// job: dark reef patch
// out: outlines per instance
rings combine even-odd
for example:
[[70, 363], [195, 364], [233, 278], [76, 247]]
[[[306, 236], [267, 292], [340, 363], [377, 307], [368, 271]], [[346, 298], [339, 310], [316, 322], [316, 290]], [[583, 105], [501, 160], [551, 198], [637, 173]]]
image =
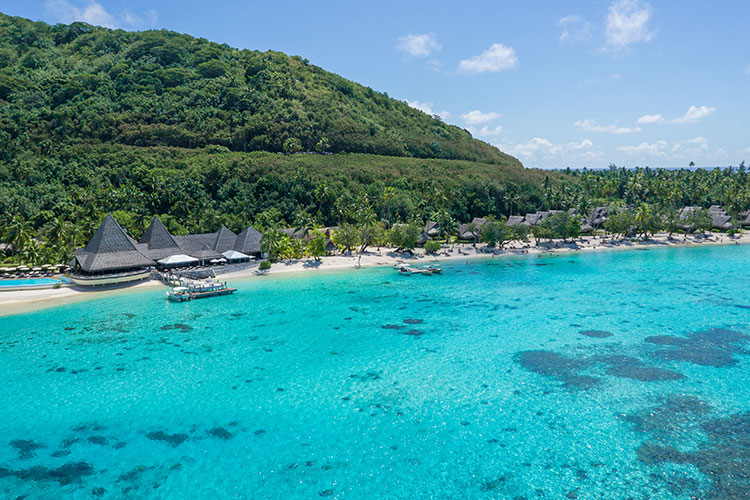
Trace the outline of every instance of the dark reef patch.
[[414, 336], [420, 336], [424, 334], [424, 332], [418, 329], [412, 329], [405, 332], [404, 333], [405, 335]]
[[151, 432], [145, 435], [147, 438], [155, 441], [161, 441], [169, 444], [174, 447], [178, 446], [188, 439], [188, 435], [180, 433], [169, 434], [162, 431], [154, 431], [156, 432]]
[[723, 367], [735, 365], [738, 361], [734, 358], [734, 354], [746, 354], [750, 353], [745, 347], [750, 337], [741, 333], [725, 329], [708, 329], [710, 330], [689, 333], [684, 337], [669, 336], [665, 335], [647, 337], [644, 342], [666, 347], [655, 352], [654, 356], [666, 361], [682, 361], [702, 366]]
[[[675, 371], [646, 365], [643, 361], [637, 358], [625, 355], [598, 355], [587, 357], [575, 358], [554, 352], [541, 350], [519, 352], [516, 359], [523, 367], [533, 372], [558, 379], [568, 387], [572, 387], [585, 389], [598, 384], [600, 380], [596, 375], [602, 368], [607, 375], [646, 382], [676, 380], [684, 378], [682, 374]], [[595, 375], [581, 373], [586, 370], [595, 370]]]
[[683, 379], [684, 375], [674, 371], [645, 365], [640, 359], [624, 355], [612, 355], [608, 356], [596, 356], [591, 359], [607, 365], [606, 374], [621, 378], [625, 378], [642, 381], [662, 381]]
[[175, 324], [165, 325], [160, 328], [160, 330], [179, 330], [182, 332], [187, 332], [192, 330], [194, 328], [189, 325], [184, 324], [180, 323], [173, 323]]
[[215, 427], [206, 432], [209, 436], [225, 440], [228, 440], [234, 437], [233, 434], [228, 431], [222, 427]]
[[370, 381], [378, 380], [381, 378], [379, 373], [375, 372], [368, 372], [360, 374], [354, 374], [350, 375], [350, 378], [363, 382]]
[[416, 324], [420, 324], [423, 323], [423, 320], [421, 319], [408, 318], [403, 320], [403, 323], [412, 325]]
[[10, 446], [15, 449], [21, 459], [27, 459], [31, 458], [35, 456], [37, 450], [46, 448], [46, 446], [42, 444], [29, 440], [18, 439], [10, 442]]
[[380, 327], [383, 329], [388, 329], [399, 330], [407, 328], [403, 325], [399, 325], [387, 324]]
[[[750, 412], [744, 412], [721, 418], [712, 417], [712, 407], [698, 398], [684, 395], [676, 395], [665, 399], [658, 405], [625, 417], [637, 431], [647, 434], [647, 439], [635, 450], [640, 461], [658, 469], [659, 473], [652, 476], [664, 482], [669, 490], [677, 493], [688, 492], [692, 498], [702, 498], [714, 500], [731, 500], [750, 497], [750, 417]], [[680, 475], [669, 464], [688, 464], [693, 466], [710, 481], [707, 491], [701, 492], [698, 480]], [[685, 442], [699, 443], [686, 450]]]
[[7, 477], [15, 477], [24, 481], [31, 482], [42, 482], [44, 481], [57, 482], [62, 485], [66, 485], [80, 482], [84, 477], [92, 475], [94, 471], [93, 467], [89, 464], [85, 462], [74, 462], [65, 464], [58, 468], [50, 468], [39, 466], [27, 469], [13, 470], [5, 468], [0, 468], [0, 478]]
[[588, 337], [595, 338], [605, 338], [613, 336], [611, 332], [600, 330], [584, 330], [577, 332], [580, 334]]

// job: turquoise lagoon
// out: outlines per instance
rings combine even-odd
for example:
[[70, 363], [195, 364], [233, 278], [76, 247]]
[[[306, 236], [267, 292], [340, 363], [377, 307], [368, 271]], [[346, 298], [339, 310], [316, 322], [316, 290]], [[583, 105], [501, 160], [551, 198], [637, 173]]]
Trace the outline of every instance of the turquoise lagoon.
[[33, 499], [144, 498], [386, 498], [633, 499], [748, 498], [750, 467], [750, 246], [728, 246], [487, 259], [444, 264], [444, 275], [404, 277], [389, 268], [235, 281], [236, 295], [186, 303], [169, 303], [163, 289], [128, 293], [0, 319], [0, 497]]

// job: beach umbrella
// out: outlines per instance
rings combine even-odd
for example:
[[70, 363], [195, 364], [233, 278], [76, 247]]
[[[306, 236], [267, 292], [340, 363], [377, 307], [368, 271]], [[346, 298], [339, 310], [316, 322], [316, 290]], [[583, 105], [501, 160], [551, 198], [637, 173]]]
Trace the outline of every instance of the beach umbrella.
[[32, 271], [40, 271], [43, 269], [40, 267], [36, 267], [32, 268]]
[[47, 264], [41, 266], [42, 269], [47, 269], [52, 267], [51, 265]]
[[23, 265], [16, 267], [17, 272], [18, 271], [27, 271], [30, 269], [27, 266]]

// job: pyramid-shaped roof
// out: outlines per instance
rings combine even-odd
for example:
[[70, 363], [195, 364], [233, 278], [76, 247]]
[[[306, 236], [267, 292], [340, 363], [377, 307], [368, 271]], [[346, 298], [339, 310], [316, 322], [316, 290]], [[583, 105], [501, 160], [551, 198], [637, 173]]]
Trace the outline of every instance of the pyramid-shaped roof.
[[113, 270], [142, 267], [153, 265], [153, 261], [138, 251], [134, 243], [111, 215], [108, 214], [84, 249], [76, 252], [76, 259], [83, 270], [89, 272]]
[[257, 254], [261, 253], [260, 243], [263, 235], [251, 226], [249, 226], [238, 234], [233, 249], [248, 255]]
[[232, 249], [234, 246], [237, 235], [230, 230], [224, 226], [223, 226], [217, 231], [213, 246], [213, 249], [218, 252], [223, 252]]
[[179, 246], [173, 237], [168, 231], [159, 218], [155, 216], [145, 232], [138, 242], [142, 244], [147, 244], [149, 249], [155, 249], [178, 248]]

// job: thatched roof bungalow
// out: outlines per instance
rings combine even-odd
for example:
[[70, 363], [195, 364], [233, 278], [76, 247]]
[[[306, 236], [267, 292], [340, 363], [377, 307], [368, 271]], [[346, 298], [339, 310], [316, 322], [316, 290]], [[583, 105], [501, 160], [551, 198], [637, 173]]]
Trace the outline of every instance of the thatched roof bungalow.
[[102, 223], [85, 247], [76, 251], [72, 262], [73, 272], [73, 280], [78, 284], [93, 285], [119, 283], [146, 278], [150, 273], [150, 267], [156, 265], [154, 261], [139, 251], [135, 243], [119, 225], [109, 213], [104, 219]]

